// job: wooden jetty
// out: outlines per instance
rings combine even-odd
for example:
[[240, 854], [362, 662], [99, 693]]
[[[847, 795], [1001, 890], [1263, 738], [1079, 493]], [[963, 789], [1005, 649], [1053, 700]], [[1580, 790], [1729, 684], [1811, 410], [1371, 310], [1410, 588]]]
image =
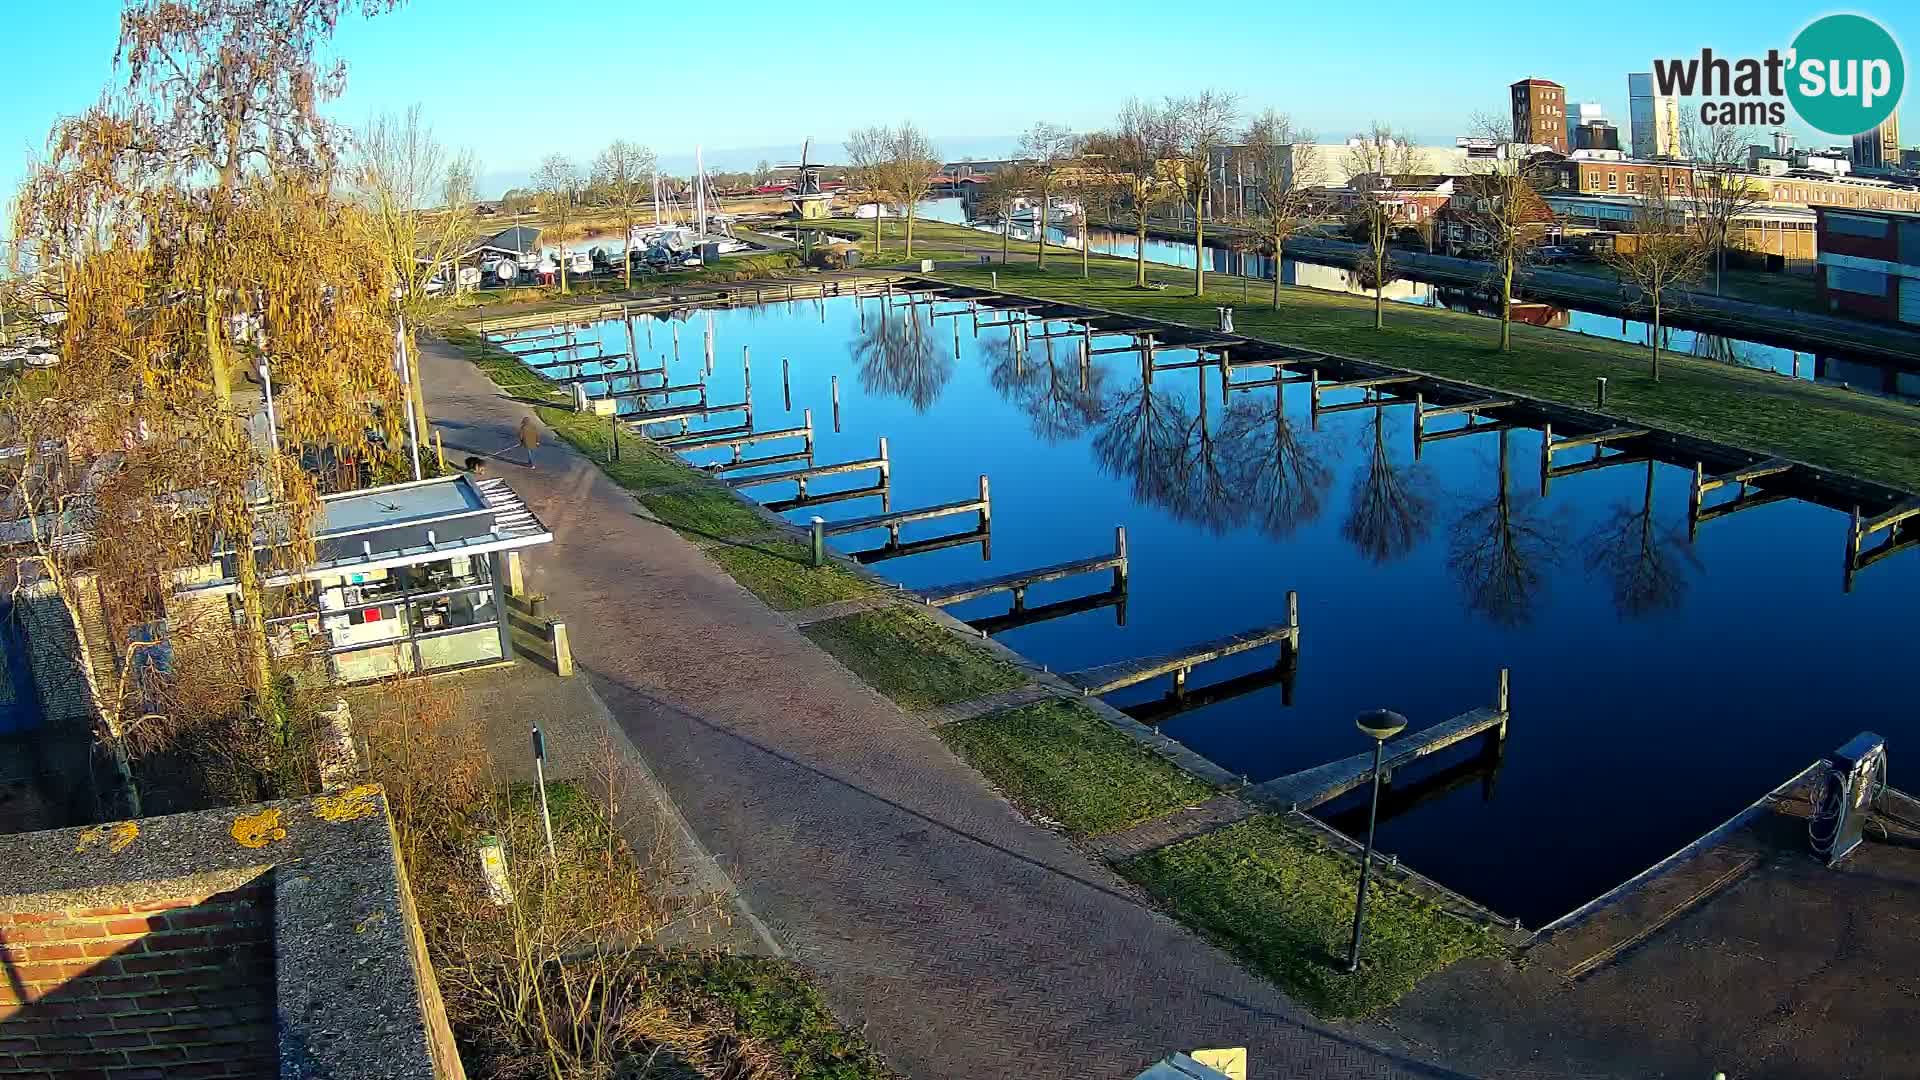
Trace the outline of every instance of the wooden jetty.
[[1288, 618], [1286, 622], [1229, 635], [1168, 654], [1112, 663], [1065, 674], [1062, 678], [1088, 696], [1099, 696], [1165, 675], [1173, 675], [1175, 693], [1185, 694], [1188, 676], [1195, 666], [1269, 645], [1280, 645], [1280, 663], [1287, 663], [1297, 652], [1300, 632], [1296, 593], [1290, 591], [1287, 598]]
[[[1424, 393], [1414, 394], [1414, 453], [1417, 461], [1420, 457], [1425, 443], [1513, 429], [1516, 425], [1503, 421], [1484, 419], [1484, 414], [1490, 411], [1509, 408], [1517, 405], [1516, 399], [1505, 397], [1483, 397], [1446, 405], [1427, 405]], [[1465, 418], [1464, 426], [1433, 432], [1426, 430], [1429, 421], [1460, 415]]]
[[1234, 677], [1202, 687], [1189, 687], [1185, 693], [1169, 693], [1151, 701], [1120, 707], [1120, 711], [1144, 724], [1157, 725], [1175, 717], [1204, 707], [1244, 696], [1277, 685], [1282, 689], [1281, 702], [1283, 707], [1292, 706], [1293, 687], [1298, 670], [1297, 662], [1288, 662]]
[[[1695, 462], [1690, 493], [1689, 540], [1696, 538], [1700, 524], [1748, 509], [1784, 500], [1791, 497], [1783, 491], [1750, 489], [1757, 481], [1786, 474], [1795, 467], [1793, 463], [1782, 459], [1771, 458], [1713, 476], [1706, 476], [1703, 463]], [[1739, 491], [1734, 498], [1710, 505], [1706, 501], [1707, 494], [1720, 488], [1737, 485]]]
[[743, 477], [730, 478], [725, 482], [736, 488], [741, 488], [784, 483], [795, 483], [798, 496], [806, 497], [808, 483], [815, 479], [877, 469], [882, 486], [890, 479], [890, 465], [886, 437], [881, 437], [876, 457]]
[[796, 509], [820, 506], [875, 497], [880, 498], [883, 511], [890, 507], [890, 481], [884, 479], [870, 486], [819, 493], [804, 493], [791, 498], [768, 501], [762, 504], [767, 510], [778, 513]]
[[[1646, 428], [1616, 426], [1588, 434], [1559, 439], [1554, 438], [1552, 423], [1542, 424], [1541, 479], [1540, 493], [1544, 498], [1548, 493], [1551, 480], [1611, 466], [1649, 461], [1649, 455], [1622, 453], [1602, 456], [1602, 451], [1613, 448], [1613, 443], [1642, 438], [1650, 433]], [[1595, 456], [1591, 460], [1567, 466], [1553, 466], [1554, 455], [1582, 448], [1593, 448]]]
[[[1346, 758], [1270, 780], [1249, 788], [1246, 794], [1250, 798], [1280, 810], [1309, 810], [1372, 781], [1373, 775], [1373, 752], [1371, 748]], [[1509, 717], [1507, 669], [1501, 669], [1494, 706], [1477, 708], [1423, 730], [1402, 736], [1392, 741], [1382, 765], [1383, 781], [1399, 768], [1479, 735], [1495, 742], [1505, 740]]]
[[1032, 586], [1086, 574], [1112, 570], [1112, 589], [1124, 593], [1128, 583], [1128, 559], [1125, 526], [1117, 526], [1115, 532], [1115, 550], [1110, 554], [1014, 572], [974, 581], [922, 590], [917, 595], [931, 606], [945, 606], [1002, 592], [1011, 592], [1014, 612], [1024, 609], [1027, 589]]
[[978, 497], [932, 506], [896, 511], [884, 511], [880, 514], [826, 523], [817, 526], [825, 536], [847, 535], [884, 528], [887, 532], [889, 545], [900, 545], [900, 527], [906, 524], [972, 513], [977, 515], [977, 528], [984, 531], [990, 527], [991, 505], [988, 475], [980, 474]]
[[743, 411], [751, 415], [751, 402], [739, 402], [719, 405], [702, 404], [637, 411], [618, 415], [618, 419], [636, 427], [661, 423], [679, 422], [684, 423], [692, 419], [733, 412]]
[[[1851, 591], [1854, 575], [1864, 569], [1896, 554], [1920, 545], [1920, 512], [1920, 497], [1896, 505], [1873, 517], [1863, 518], [1858, 507], [1854, 507], [1848, 538], [1846, 570], [1843, 579], [1843, 590]], [[1864, 546], [1868, 538], [1882, 531], [1887, 533], [1887, 539], [1870, 550]]]
[[849, 558], [863, 565], [940, 550], [977, 544], [981, 546], [983, 560], [991, 558], [991, 529], [989, 525], [966, 533], [941, 536], [895, 544], [890, 543], [882, 547], [849, 553]]
[[1109, 589], [1102, 592], [1038, 605], [1017, 607], [1005, 613], [966, 620], [968, 626], [988, 636], [1054, 619], [1110, 607], [1115, 608], [1117, 625], [1125, 627], [1128, 595], [1124, 589]]
[[708, 405], [708, 385], [704, 382], [664, 385], [647, 388], [638, 388], [621, 391], [611, 391], [601, 396], [598, 400], [617, 400], [629, 398], [666, 397], [682, 394], [692, 393], [697, 394], [698, 403], [702, 406]]
[[803, 440], [805, 452], [810, 454], [814, 448], [814, 432], [811, 409], [803, 410], [803, 423], [796, 427], [756, 431], [733, 431], [717, 433], [695, 432], [679, 436], [668, 436], [655, 440], [662, 445], [683, 454], [716, 449], [730, 449], [733, 453], [732, 461], [742, 461], [741, 451], [746, 446], [795, 438]]

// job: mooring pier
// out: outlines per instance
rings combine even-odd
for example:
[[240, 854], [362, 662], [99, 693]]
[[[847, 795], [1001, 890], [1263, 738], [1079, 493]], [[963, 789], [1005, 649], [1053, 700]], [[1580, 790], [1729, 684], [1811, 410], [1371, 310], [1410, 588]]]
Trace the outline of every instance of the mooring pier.
[[1291, 662], [1297, 654], [1300, 634], [1297, 592], [1289, 591], [1287, 595], [1287, 618], [1285, 622], [1243, 631], [1160, 655], [1115, 662], [1064, 674], [1062, 678], [1086, 696], [1100, 696], [1165, 675], [1173, 675], [1175, 694], [1185, 694], [1190, 673], [1196, 666], [1270, 645], [1281, 646], [1277, 665]]

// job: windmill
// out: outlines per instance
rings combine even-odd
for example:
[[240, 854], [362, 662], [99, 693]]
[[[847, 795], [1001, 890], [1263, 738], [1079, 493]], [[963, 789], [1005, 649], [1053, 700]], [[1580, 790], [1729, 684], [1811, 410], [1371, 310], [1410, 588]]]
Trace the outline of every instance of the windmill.
[[777, 166], [778, 171], [794, 170], [795, 176], [791, 201], [797, 214], [803, 219], [821, 219], [829, 216], [833, 193], [822, 189], [821, 176], [823, 167], [816, 163], [811, 163], [809, 157], [811, 141], [809, 137], [804, 142], [800, 163]]

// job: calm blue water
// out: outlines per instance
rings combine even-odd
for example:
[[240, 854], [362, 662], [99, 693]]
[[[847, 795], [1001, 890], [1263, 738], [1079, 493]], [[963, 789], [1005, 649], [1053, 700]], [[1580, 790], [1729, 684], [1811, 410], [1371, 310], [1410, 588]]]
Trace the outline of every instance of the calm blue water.
[[[1511, 667], [1514, 722], [1498, 770], [1457, 767], [1474, 754], [1460, 747], [1395, 778], [1403, 796], [1437, 771], [1462, 782], [1381, 825], [1380, 845], [1429, 875], [1533, 926], [1562, 914], [1676, 849], [1865, 727], [1888, 736], [1894, 760], [1920, 743], [1920, 718], [1903, 706], [1911, 681], [1887, 643], [1905, 640], [1920, 585], [1920, 554], [1906, 554], [1861, 572], [1851, 595], [1840, 590], [1846, 517], [1810, 504], [1782, 502], [1704, 524], [1696, 543], [1686, 540], [1687, 472], [1665, 465], [1626, 465], [1555, 480], [1549, 497], [1539, 497], [1539, 434], [1508, 433], [1504, 498], [1497, 434], [1430, 444], [1415, 463], [1408, 406], [1325, 416], [1313, 431], [1304, 387], [1234, 392], [1223, 407], [1217, 370], [1157, 371], [1147, 384], [1134, 353], [1097, 357], [1083, 393], [1072, 339], [1033, 342], [1017, 363], [1008, 331], [896, 308], [881, 322], [881, 300], [840, 299], [686, 314], [675, 361], [667, 321], [644, 320], [675, 384], [701, 378], [705, 320], [714, 321], [713, 401], [740, 400], [742, 346], [751, 347], [756, 427], [789, 427], [813, 409], [819, 464], [873, 456], [881, 435], [890, 442], [894, 510], [963, 499], [989, 474], [994, 498], [991, 559], [976, 545], [877, 563], [879, 572], [912, 588], [949, 583], [1110, 552], [1115, 525], [1127, 526], [1133, 567], [1125, 627], [1108, 608], [1009, 631], [1000, 640], [1058, 671], [1165, 651], [1283, 618], [1286, 590], [1299, 590], [1304, 641], [1290, 708], [1276, 686], [1173, 718], [1162, 730], [1255, 782], [1367, 749], [1350, 718], [1364, 707], [1391, 706], [1421, 728], [1492, 700], [1498, 667]], [[1028, 605], [1106, 589], [1102, 575], [1033, 588]], [[1271, 650], [1200, 668], [1195, 685], [1271, 665]], [[877, 498], [790, 513], [838, 520], [880, 512]], [[906, 526], [906, 540], [972, 529], [970, 516]], [[949, 609], [965, 619], [1006, 611], [1005, 595]], [[625, 351], [625, 327], [614, 321], [589, 332], [611, 352]], [[816, 480], [815, 492], [871, 485], [871, 473]], [[1165, 681], [1112, 699], [1123, 705], [1164, 694]], [[847, 552], [884, 543], [877, 533], [835, 540]], [[781, 357], [792, 361], [792, 410], [782, 401]], [[841, 426], [834, 431], [829, 378], [840, 380]], [[751, 489], [763, 501], [791, 496], [791, 485]], [[752, 457], [798, 448], [785, 443], [748, 448]], [[1194, 359], [1169, 349], [1161, 364]]]

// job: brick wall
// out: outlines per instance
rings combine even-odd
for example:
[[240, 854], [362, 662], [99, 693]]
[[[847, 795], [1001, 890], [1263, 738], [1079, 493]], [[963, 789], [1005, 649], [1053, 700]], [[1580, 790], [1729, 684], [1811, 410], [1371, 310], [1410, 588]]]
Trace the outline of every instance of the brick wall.
[[0, 1077], [90, 1080], [277, 1076], [277, 1056], [273, 1020], [274, 982], [271, 895], [263, 881], [230, 892], [120, 906], [0, 915]]

